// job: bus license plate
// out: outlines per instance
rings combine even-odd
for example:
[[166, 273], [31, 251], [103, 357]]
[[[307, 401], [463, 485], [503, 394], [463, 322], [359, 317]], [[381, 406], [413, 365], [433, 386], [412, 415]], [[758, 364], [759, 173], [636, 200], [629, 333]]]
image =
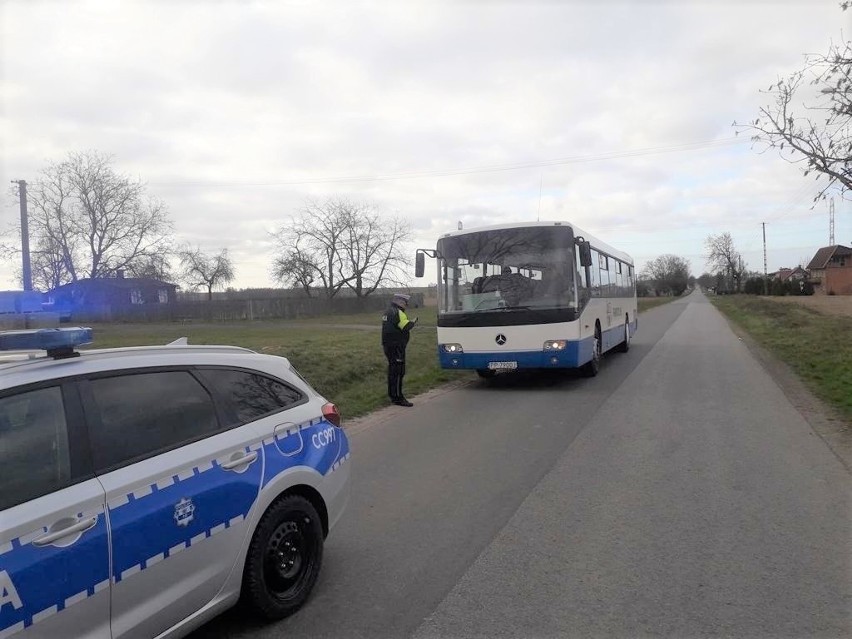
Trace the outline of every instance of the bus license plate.
[[492, 370], [512, 370], [517, 368], [517, 361], [509, 361], [501, 362], [489, 362], [488, 368]]

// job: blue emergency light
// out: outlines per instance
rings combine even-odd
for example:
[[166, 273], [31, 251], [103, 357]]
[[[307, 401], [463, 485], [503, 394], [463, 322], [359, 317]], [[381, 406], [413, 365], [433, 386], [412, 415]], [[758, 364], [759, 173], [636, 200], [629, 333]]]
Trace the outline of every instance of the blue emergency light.
[[21, 350], [45, 350], [49, 356], [57, 358], [72, 357], [79, 355], [73, 349], [78, 346], [92, 343], [92, 329], [87, 327], [75, 327], [71, 328], [50, 328], [8, 331], [0, 332], [0, 351]]

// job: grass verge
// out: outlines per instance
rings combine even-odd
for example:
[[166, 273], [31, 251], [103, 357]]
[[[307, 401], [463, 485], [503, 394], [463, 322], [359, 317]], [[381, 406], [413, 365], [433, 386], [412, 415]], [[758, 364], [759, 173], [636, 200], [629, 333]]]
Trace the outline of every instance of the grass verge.
[[825, 315], [805, 307], [793, 304], [780, 304], [773, 301], [749, 296], [712, 296], [711, 301], [719, 310], [749, 333], [756, 341], [789, 366], [815, 394], [833, 406], [848, 420], [852, 420], [852, 338], [852, 318]]

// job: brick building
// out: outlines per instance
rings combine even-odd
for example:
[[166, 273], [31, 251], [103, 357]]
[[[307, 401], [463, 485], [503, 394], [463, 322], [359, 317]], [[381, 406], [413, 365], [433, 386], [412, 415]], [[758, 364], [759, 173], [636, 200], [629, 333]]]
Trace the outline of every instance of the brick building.
[[840, 245], [820, 248], [808, 265], [807, 269], [816, 294], [852, 295], [852, 248]]

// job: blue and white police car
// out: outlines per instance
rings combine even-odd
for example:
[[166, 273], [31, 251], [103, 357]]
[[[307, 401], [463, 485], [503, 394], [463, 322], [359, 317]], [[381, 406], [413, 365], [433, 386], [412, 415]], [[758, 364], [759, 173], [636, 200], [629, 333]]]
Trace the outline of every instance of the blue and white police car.
[[324, 399], [282, 358], [227, 346], [190, 346], [183, 341], [164, 346], [79, 351], [77, 347], [92, 340], [91, 328], [0, 332], [0, 352], [0, 359], [0, 638], [159, 638], [183, 636], [241, 599], [266, 619], [279, 619], [296, 611], [308, 597], [321, 567], [324, 539], [340, 517], [349, 496], [349, 444], [335, 406]]

